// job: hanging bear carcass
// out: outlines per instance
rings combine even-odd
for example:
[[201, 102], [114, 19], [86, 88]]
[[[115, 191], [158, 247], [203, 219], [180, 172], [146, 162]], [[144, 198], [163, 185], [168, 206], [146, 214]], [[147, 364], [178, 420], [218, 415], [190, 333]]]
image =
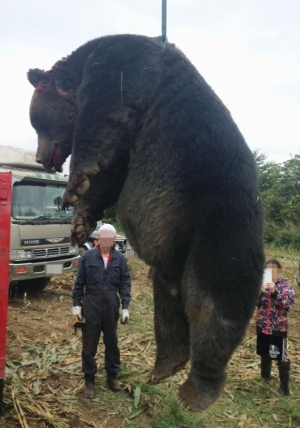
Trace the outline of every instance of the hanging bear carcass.
[[191, 368], [187, 379], [179, 390], [179, 400], [183, 406], [193, 411], [202, 411], [214, 402], [222, 392], [226, 378], [226, 366], [233, 352], [242, 339], [251, 316], [259, 293], [264, 263], [263, 240], [263, 211], [259, 193], [255, 160], [227, 109], [187, 58], [172, 44], [162, 45], [159, 39], [132, 35], [114, 35], [90, 41], [56, 64], [47, 72], [37, 69], [29, 70], [28, 78], [35, 88], [30, 109], [31, 122], [38, 135], [37, 161], [60, 172], [67, 155], [72, 153], [69, 185], [64, 198], [64, 205], [77, 205], [72, 230], [72, 242], [84, 242], [106, 210], [118, 201], [118, 214], [127, 237], [139, 257], [150, 266], [154, 289], [156, 353], [156, 361], [148, 382], [156, 383], [180, 370], [191, 358]]

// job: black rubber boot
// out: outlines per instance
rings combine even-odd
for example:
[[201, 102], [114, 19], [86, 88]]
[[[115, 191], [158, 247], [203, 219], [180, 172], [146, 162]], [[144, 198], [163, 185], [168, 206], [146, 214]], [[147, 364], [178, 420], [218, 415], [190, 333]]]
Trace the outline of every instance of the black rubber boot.
[[95, 380], [94, 375], [85, 374], [85, 385], [83, 393], [84, 397], [89, 399], [93, 399], [95, 396]]
[[279, 361], [278, 363], [280, 382], [280, 386], [277, 392], [281, 395], [284, 396], [289, 396], [289, 379], [290, 365], [290, 361]]
[[120, 384], [117, 379], [116, 375], [108, 375], [107, 378], [107, 385], [109, 389], [113, 392], [117, 393], [118, 392], [123, 392], [124, 390], [124, 389]]
[[261, 374], [262, 382], [269, 382], [271, 377], [271, 373], [272, 359], [267, 355], [262, 355], [261, 358]]

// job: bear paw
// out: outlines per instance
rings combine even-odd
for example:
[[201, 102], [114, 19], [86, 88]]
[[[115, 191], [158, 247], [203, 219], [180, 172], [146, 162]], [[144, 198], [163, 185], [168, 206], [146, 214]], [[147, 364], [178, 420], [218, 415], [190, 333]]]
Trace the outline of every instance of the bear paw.
[[76, 175], [71, 173], [69, 183], [63, 198], [63, 208], [65, 208], [69, 206], [77, 205], [80, 201], [82, 197], [90, 187], [90, 182], [89, 178], [85, 175], [80, 174]]
[[71, 241], [72, 245], [75, 245], [76, 243], [80, 244], [84, 244], [88, 239], [88, 238], [95, 228], [96, 226], [96, 222], [91, 221], [90, 217], [87, 214], [89, 213], [83, 213], [77, 214], [77, 212], [73, 220], [73, 224], [71, 230]]
[[174, 360], [170, 358], [166, 359], [167, 358], [162, 358], [157, 360], [155, 366], [153, 370], [150, 374], [147, 383], [152, 384], [158, 384], [161, 380], [169, 377], [173, 375], [184, 368], [189, 358], [185, 358], [184, 360], [180, 359], [179, 361]]
[[224, 386], [224, 381], [220, 384], [214, 384], [214, 387], [206, 388], [205, 386], [202, 390], [197, 388], [194, 382], [190, 377], [181, 386], [179, 390], [178, 397], [178, 401], [181, 406], [188, 410], [192, 412], [201, 412], [208, 408], [212, 404], [217, 400], [220, 395], [222, 391]]

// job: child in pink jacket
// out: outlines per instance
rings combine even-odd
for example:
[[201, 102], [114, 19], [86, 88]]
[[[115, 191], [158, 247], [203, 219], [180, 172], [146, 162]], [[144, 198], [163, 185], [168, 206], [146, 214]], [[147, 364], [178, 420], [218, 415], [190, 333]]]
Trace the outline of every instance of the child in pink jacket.
[[262, 286], [261, 292], [256, 313], [257, 349], [257, 354], [261, 356], [261, 376], [263, 381], [267, 382], [270, 380], [272, 359], [278, 362], [280, 385], [278, 391], [280, 395], [289, 396], [289, 380], [290, 362], [287, 358], [287, 341], [288, 319], [288, 313], [290, 309], [294, 304], [295, 290], [285, 279], [281, 277], [281, 265], [277, 259], [269, 259], [266, 264], [266, 268], [272, 270], [272, 281]]

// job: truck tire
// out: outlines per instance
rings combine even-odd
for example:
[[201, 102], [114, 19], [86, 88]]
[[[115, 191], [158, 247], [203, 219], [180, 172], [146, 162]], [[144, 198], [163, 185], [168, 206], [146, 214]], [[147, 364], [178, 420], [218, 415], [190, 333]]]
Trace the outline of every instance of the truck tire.
[[28, 280], [20, 281], [18, 282], [19, 286], [23, 288], [25, 292], [25, 290], [35, 291], [40, 291], [46, 288], [46, 287], [49, 283], [51, 279], [51, 277], [44, 277], [42, 278], [36, 278]]

